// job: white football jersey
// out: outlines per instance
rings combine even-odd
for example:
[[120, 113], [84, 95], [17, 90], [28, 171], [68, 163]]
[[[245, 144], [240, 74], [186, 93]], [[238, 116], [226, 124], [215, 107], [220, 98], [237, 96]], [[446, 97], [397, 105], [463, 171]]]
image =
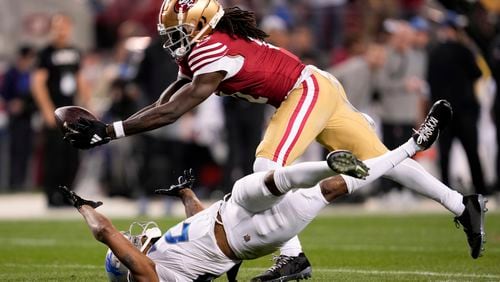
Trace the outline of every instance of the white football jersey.
[[238, 262], [227, 258], [217, 246], [214, 231], [215, 218], [222, 201], [219, 201], [208, 208], [181, 222], [168, 230], [152, 247], [148, 253], [147, 256], [153, 260], [156, 265], [157, 273], [161, 281], [208, 281], [223, 274], [232, 268]]

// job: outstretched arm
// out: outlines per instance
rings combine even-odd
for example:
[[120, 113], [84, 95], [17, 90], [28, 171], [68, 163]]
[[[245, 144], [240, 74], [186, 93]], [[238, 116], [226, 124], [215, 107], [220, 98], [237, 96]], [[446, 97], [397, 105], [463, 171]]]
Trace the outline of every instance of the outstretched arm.
[[183, 175], [178, 177], [178, 184], [172, 185], [166, 189], [159, 189], [155, 190], [155, 193], [163, 195], [175, 196], [180, 198], [185, 208], [186, 217], [190, 217], [205, 209], [203, 205], [196, 195], [191, 189], [195, 181], [195, 178], [193, 174], [193, 169], [185, 170], [184, 171]]
[[131, 119], [155, 107], [166, 103], [170, 100], [171, 96], [183, 86], [191, 81], [189, 80], [181, 78], [169, 85], [161, 95], [159, 99], [150, 105], [147, 106], [135, 113], [127, 119]]
[[[197, 75], [192, 82], [186, 83], [182, 81], [174, 84], [171, 91], [166, 91], [160, 98], [159, 102], [145, 108], [124, 121], [120, 121], [107, 125], [99, 121], [80, 118], [76, 123], [66, 125], [69, 129], [64, 138], [79, 149], [88, 149], [96, 146], [105, 144], [111, 140], [152, 130], [173, 123], [181, 116], [201, 103], [217, 90], [216, 89], [224, 77], [224, 73], [220, 72]], [[170, 97], [173, 90], [177, 91]]]
[[[155, 106], [128, 119], [122, 122], [123, 132], [124, 136], [136, 134], [156, 129], [174, 122], [181, 116], [201, 103], [216, 91], [217, 87], [224, 77], [223, 73], [216, 72], [196, 76], [192, 82], [183, 84], [165, 104], [164, 102], [169, 95], [168, 91]], [[111, 125], [106, 129], [112, 138], [121, 137], [121, 132], [116, 132], [116, 125]]]
[[156, 271], [154, 262], [141, 252], [115, 228], [109, 219], [94, 209], [102, 205], [102, 202], [96, 202], [84, 199], [79, 196], [74, 192], [63, 186], [59, 186], [59, 190], [63, 197], [67, 199], [80, 213], [84, 218], [95, 239], [103, 243], [109, 247], [113, 253], [129, 270], [135, 281], [159, 281]]
[[196, 195], [190, 188], [187, 188], [180, 191], [179, 192], [179, 196], [181, 199], [185, 208], [185, 211], [186, 217], [190, 217], [205, 209], [203, 205]]
[[88, 205], [83, 205], [77, 209], [85, 220], [96, 240], [100, 241], [109, 247], [113, 253], [129, 270], [135, 281], [159, 281], [155, 268], [154, 262], [141, 252], [114, 227], [109, 219], [95, 210], [94, 208]]

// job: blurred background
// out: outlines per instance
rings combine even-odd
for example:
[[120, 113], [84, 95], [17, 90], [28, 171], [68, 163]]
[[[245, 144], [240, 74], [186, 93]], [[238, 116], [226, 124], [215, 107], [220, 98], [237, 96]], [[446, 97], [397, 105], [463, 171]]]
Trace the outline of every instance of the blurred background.
[[[154, 198], [152, 191], [175, 183], [184, 169], [193, 168], [197, 176], [197, 191], [203, 199], [217, 199], [230, 190], [234, 181], [251, 172], [256, 148], [273, 108], [241, 102], [229, 97], [210, 99], [172, 125], [146, 134], [129, 137], [89, 151], [77, 151], [64, 144], [50, 112], [50, 108], [72, 104], [84, 106], [107, 123], [124, 119], [157, 99], [165, 87], [177, 78], [177, 67], [162, 48], [156, 33], [157, 14], [163, 0], [26, 0], [20, 1], [0, 0], [0, 203], [6, 210], [26, 199], [32, 199], [40, 212], [67, 206], [53, 189], [60, 184], [71, 186], [83, 195], [98, 198], [108, 197], [128, 203], [132, 214], [151, 214], [151, 203], [156, 203], [161, 214], [171, 214], [176, 201]], [[353, 105], [376, 120], [378, 133], [388, 147], [393, 148], [405, 141], [423, 120], [432, 100], [446, 98], [452, 103], [455, 113], [453, 124], [440, 138], [440, 145], [415, 157], [433, 174], [463, 194], [479, 192], [500, 200], [498, 147], [499, 137], [496, 127], [500, 122], [499, 90], [500, 80], [500, 0], [311, 0], [221, 1], [227, 7], [235, 5], [255, 12], [260, 27], [270, 35], [268, 41], [274, 45], [288, 49], [308, 64], [313, 64], [334, 74], [342, 82]], [[382, 180], [341, 201], [347, 203], [384, 206], [389, 205], [426, 207], [421, 198], [393, 182]], [[61, 69], [48, 59], [55, 46], [63, 47], [67, 51], [56, 57], [72, 66]], [[321, 160], [326, 153], [314, 143], [301, 160]], [[47, 74], [57, 73], [58, 81], [47, 81]], [[49, 100], [39, 98], [44, 91], [50, 91]]]

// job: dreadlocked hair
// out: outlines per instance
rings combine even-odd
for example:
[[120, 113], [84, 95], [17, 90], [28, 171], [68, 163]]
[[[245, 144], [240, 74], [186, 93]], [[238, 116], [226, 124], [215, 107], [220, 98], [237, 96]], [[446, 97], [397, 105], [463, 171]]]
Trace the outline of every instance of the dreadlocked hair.
[[233, 37], [239, 37], [245, 39], [252, 38], [262, 40], [269, 36], [265, 32], [258, 28], [256, 23], [255, 14], [252, 12], [243, 10], [238, 7], [232, 7], [224, 9], [225, 14], [224, 15], [216, 26], [214, 30], [223, 32]]

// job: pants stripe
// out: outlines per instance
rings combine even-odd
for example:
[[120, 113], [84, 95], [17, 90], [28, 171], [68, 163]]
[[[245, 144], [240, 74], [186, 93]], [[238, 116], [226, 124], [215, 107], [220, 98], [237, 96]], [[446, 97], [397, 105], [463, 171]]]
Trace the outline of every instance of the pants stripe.
[[297, 142], [311, 112], [313, 110], [318, 98], [319, 89], [317, 79], [313, 76], [311, 76], [302, 83], [303, 89], [302, 96], [287, 126], [285, 133], [280, 142], [274, 154], [273, 160], [283, 166], [286, 164], [289, 155]]

